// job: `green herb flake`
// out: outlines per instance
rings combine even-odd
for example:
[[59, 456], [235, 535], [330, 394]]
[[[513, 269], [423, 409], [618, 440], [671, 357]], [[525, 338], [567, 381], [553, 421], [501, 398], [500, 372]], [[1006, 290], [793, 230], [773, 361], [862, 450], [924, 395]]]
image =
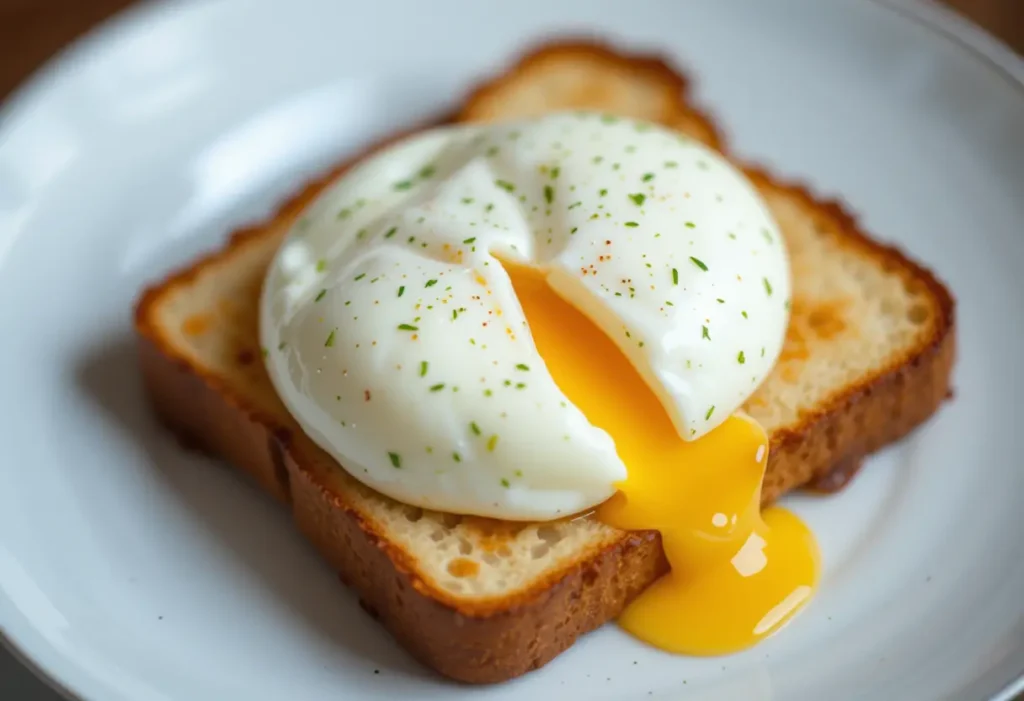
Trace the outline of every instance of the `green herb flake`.
[[405, 286], [400, 286], [397, 293], [397, 297], [402, 297], [404, 293], [405, 289]]
[[390, 459], [391, 463], [394, 468], [401, 468], [401, 457], [398, 453], [394, 452], [389, 452], [388, 455]]
[[464, 239], [462, 243], [468, 245], [472, 244], [476, 241], [476, 237], [469, 237], [471, 238]]
[[411, 189], [413, 186], [413, 182], [410, 180], [405, 180], [397, 182], [393, 185], [393, 189], [397, 191], [405, 191]]
[[628, 221], [624, 223], [624, 226], [631, 228], [635, 228], [638, 227], [638, 223], [634, 221]]
[[603, 188], [599, 190], [599, 196], [603, 197], [607, 195], [609, 191], [605, 188]]
[[691, 221], [687, 221], [684, 225], [688, 228], [695, 228], [695, 223]]
[[429, 387], [429, 391], [434, 392], [438, 392], [444, 389], [445, 385], [444, 383], [439, 383]]
[[496, 448], [499, 438], [497, 434], [492, 434], [489, 438], [487, 442], [487, 450], [492, 453]]
[[337, 215], [337, 219], [345, 219], [351, 215], [351, 210], [347, 208], [343, 208], [345, 209], [340, 210]]
[[385, 238], [390, 238], [396, 234], [397, 230], [397, 226], [395, 226], [388, 230], [384, 237]]
[[326, 295], [327, 291], [326, 289], [322, 289], [317, 295], [314, 300], [314, 302], [318, 302]]
[[763, 282], [767, 295], [770, 296], [773, 294], [773, 290], [772, 286], [770, 282], [767, 278], [763, 278]]
[[334, 345], [336, 333], [333, 329], [329, 334], [325, 342], [324, 347], [333, 347]]
[[327, 261], [324, 259], [319, 259], [316, 264], [316, 272], [321, 273], [325, 271], [327, 266]]
[[463, 198], [462, 198], [461, 202], [466, 205], [474, 203], [474, 199], [469, 197], [465, 197]]
[[510, 487], [510, 483], [508, 479], [504, 478], [502, 478], [500, 483], [504, 488], [508, 488]]
[[774, 244], [774, 238], [771, 232], [766, 228], [762, 228], [762, 234], [766, 240], [768, 244]]
[[426, 179], [431, 177], [435, 174], [436, 170], [435, 166], [431, 165], [426, 165], [419, 171], [418, 176], [422, 179]]
[[470, 426], [471, 431], [477, 436], [481, 435], [481, 430], [478, 425], [474, 422], [470, 422], [469, 426]]
[[354, 281], [358, 281], [366, 277], [366, 275], [367, 274], [363, 273], [358, 275], [354, 278]]
[[703, 271], [708, 271], [707, 265], [702, 261], [696, 257], [690, 256], [691, 262], [697, 267]]
[[677, 268], [672, 268], [671, 273], [672, 273], [672, 277], [673, 285], [678, 285], [679, 279], [678, 271]]
[[711, 417], [715, 409], [715, 405], [711, 405], [713, 406], [710, 406], [705, 415], [705, 420], [709, 420]]
[[708, 327], [706, 325], [702, 325], [702, 339], [704, 339], [711, 340]]
[[745, 364], [745, 355], [744, 351], [740, 350], [737, 357], [737, 362], [740, 364]]
[[408, 323], [404, 323], [397, 326], [398, 330], [409, 331], [417, 331], [419, 330], [417, 326]]
[[741, 314], [745, 320], [746, 319], [748, 318], [748, 313], [744, 310], [740, 312], [742, 313]]
[[428, 369], [428, 361], [421, 361], [420, 365], [419, 376], [422, 377], [426, 376]]
[[494, 184], [510, 193], [515, 191], [515, 185], [505, 180], [497, 179]]
[[628, 195], [628, 198], [634, 202], [638, 206], [643, 206], [646, 196], [642, 193], [635, 193]]
[[553, 188], [549, 185], [545, 185], [543, 190], [544, 194], [544, 198], [547, 204], [551, 204], [554, 199], [554, 192]]
[[654, 173], [653, 173], [647, 172], [649, 173], [645, 173], [642, 177], [642, 182], [649, 182], [655, 178]]
[[529, 367], [525, 364], [520, 363], [515, 366], [517, 370], [522, 371], [529, 371]]
[[429, 288], [437, 284], [438, 280], [436, 279], [430, 279], [432, 280], [428, 280], [425, 284], [425, 288]]
[[664, 163], [664, 167], [668, 169], [673, 169], [678, 167], [678, 163], [675, 161], [667, 161]]
[[550, 176], [552, 180], [557, 179], [560, 173], [560, 168], [556, 166], [552, 168], [550, 172]]

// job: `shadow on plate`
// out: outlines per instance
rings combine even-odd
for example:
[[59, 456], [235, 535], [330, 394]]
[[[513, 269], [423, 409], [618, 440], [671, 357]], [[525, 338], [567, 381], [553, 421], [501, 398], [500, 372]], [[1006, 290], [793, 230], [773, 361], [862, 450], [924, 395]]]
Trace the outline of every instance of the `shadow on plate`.
[[[128, 332], [85, 355], [76, 369], [76, 384], [102, 415], [143, 450], [160, 483], [213, 538], [218, 540], [252, 575], [251, 580], [265, 586], [293, 617], [297, 627], [343, 649], [338, 654], [353, 654], [374, 669], [386, 668], [389, 673], [424, 679], [430, 674], [401, 649], [394, 640], [359, 607], [355, 596], [340, 583], [333, 572], [327, 577], [303, 576], [313, 558], [312, 549], [295, 531], [287, 536], [277, 530], [290, 527], [284, 510], [246, 481], [240, 473], [230, 470], [237, 482], [238, 496], [226, 498], [205, 468], [196, 471], [194, 463], [208, 462], [214, 470], [217, 463], [183, 447], [163, 429], [146, 406], [137, 364], [134, 341]], [[254, 513], [261, 523], [252, 524]]]

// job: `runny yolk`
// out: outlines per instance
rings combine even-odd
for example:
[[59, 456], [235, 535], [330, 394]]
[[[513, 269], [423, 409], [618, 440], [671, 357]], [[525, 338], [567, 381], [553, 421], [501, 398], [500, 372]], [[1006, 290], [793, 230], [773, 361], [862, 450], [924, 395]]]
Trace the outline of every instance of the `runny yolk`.
[[814, 536], [796, 516], [779, 507], [760, 508], [761, 486], [768, 455], [768, 439], [762, 426], [738, 413], [695, 442], [682, 441], [664, 408], [625, 355], [588, 318], [550, 289], [541, 270], [505, 263], [540, 355], [560, 389], [591, 421], [611, 436], [629, 474], [615, 495], [598, 508], [597, 517], [616, 528], [659, 531], [671, 570], [631, 603], [618, 620], [626, 631], [654, 646], [670, 652], [694, 655], [724, 654], [746, 648], [778, 629], [810, 599], [819, 575], [819, 554]]

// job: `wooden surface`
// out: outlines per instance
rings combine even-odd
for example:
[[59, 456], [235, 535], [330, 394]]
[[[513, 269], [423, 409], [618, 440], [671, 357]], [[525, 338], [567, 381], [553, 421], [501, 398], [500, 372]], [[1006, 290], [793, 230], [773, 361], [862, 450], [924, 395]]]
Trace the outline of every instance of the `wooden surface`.
[[[0, 100], [35, 69], [62, 47], [94, 25], [118, 11], [136, 2], [136, 0], [0, 0]], [[1024, 0], [943, 0], [947, 3], [1001, 39], [1018, 52], [1024, 54]]]

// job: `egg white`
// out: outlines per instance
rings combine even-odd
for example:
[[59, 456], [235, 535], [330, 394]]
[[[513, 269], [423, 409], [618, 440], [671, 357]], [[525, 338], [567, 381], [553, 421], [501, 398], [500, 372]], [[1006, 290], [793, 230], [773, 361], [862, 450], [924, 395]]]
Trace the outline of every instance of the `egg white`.
[[627, 473], [610, 438], [567, 400], [544, 366], [500, 258], [542, 267], [556, 292], [586, 314], [614, 340], [655, 391], [684, 440], [697, 440], [736, 410], [766, 375], [780, 353], [788, 316], [789, 277], [785, 243], [757, 192], [729, 163], [701, 144], [656, 126], [599, 115], [573, 113], [514, 123], [439, 129], [412, 138], [375, 155], [333, 184], [300, 218], [270, 267], [261, 304], [261, 336], [273, 385], [302, 428], [356, 478], [401, 502], [448, 511], [510, 519], [546, 520], [584, 510], [605, 500]]

